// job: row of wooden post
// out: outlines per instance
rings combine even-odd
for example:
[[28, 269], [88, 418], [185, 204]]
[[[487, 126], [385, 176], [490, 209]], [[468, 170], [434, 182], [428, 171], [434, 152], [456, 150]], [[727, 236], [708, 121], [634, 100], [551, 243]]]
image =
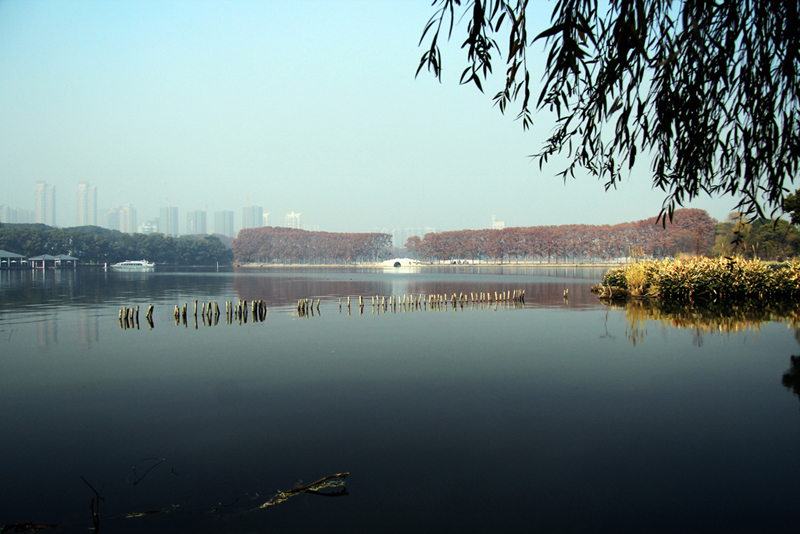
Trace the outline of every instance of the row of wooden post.
[[[120, 327], [124, 329], [131, 328], [139, 328], [139, 305], [130, 308], [126, 307], [121, 308], [119, 312], [119, 319]], [[155, 327], [152, 320], [153, 307], [151, 304], [148, 308], [145, 318], [151, 328]]]
[[[399, 296], [390, 296], [388, 302], [385, 297], [380, 297], [376, 295], [371, 297], [372, 306], [380, 306], [386, 309], [390, 306], [405, 305], [416, 307], [423, 307], [450, 304], [454, 306], [457, 304], [466, 305], [471, 303], [480, 304], [507, 303], [525, 303], [525, 290], [517, 289], [499, 293], [495, 291], [494, 293], [487, 292], [450, 294], [430, 294], [426, 296], [422, 295], [402, 295], [402, 301]], [[363, 296], [358, 296], [360, 309], [364, 307], [364, 301]], [[351, 297], [348, 295], [346, 303], [348, 310], [351, 306]], [[342, 305], [341, 297], [338, 304], [341, 311]]]
[[[297, 307], [298, 315], [305, 316], [312, 312], [313, 315], [314, 301], [313, 297], [310, 299], [306, 298], [298, 300]], [[321, 300], [319, 297], [316, 301], [316, 307], [318, 313]]]
[[[246, 323], [251, 313], [253, 322], [265, 321], [268, 312], [267, 304], [262, 300], [258, 300], [250, 301], [248, 306], [248, 300], [239, 299], [235, 304], [231, 301], [225, 301], [225, 312], [226, 322], [230, 324], [237, 320], [241, 323]], [[200, 303], [199, 316], [203, 319], [203, 324], [214, 325], [218, 324], [219, 318], [221, 314], [220, 308], [217, 302]], [[183, 307], [175, 306], [174, 314], [176, 325], [182, 320], [185, 326], [187, 324], [188, 304], [184, 303]], [[194, 300], [193, 313], [195, 320], [195, 325], [197, 328], [198, 308], [198, 301]]]
[[[415, 309], [434, 309], [450, 305], [454, 306], [504, 304], [525, 304], [525, 290], [518, 289], [501, 292], [478, 292], [445, 294], [409, 295], [382, 297], [376, 295], [371, 297], [371, 307], [386, 311], [390, 309], [395, 310], [400, 306]], [[239, 299], [236, 304], [230, 301], [225, 302], [226, 322], [229, 324], [237, 320], [241, 323], [246, 323], [248, 318], [248, 300]], [[200, 303], [199, 315], [206, 325], [217, 324], [221, 313], [217, 302]], [[139, 305], [134, 308], [122, 308], [119, 313], [120, 327], [125, 328], [138, 326]], [[302, 316], [313, 315], [314, 307], [319, 314], [320, 298], [305, 298], [297, 301], [297, 313]], [[265, 320], [269, 310], [263, 300], [254, 300], [249, 303], [253, 322], [260, 322]], [[176, 305], [174, 309], [174, 317], [176, 325], [182, 321], [187, 327], [188, 304], [184, 303], [182, 307]], [[152, 329], [154, 325], [152, 321], [153, 305], [149, 305], [145, 318]], [[194, 300], [193, 313], [196, 328], [198, 325], [198, 300]], [[358, 295], [358, 307], [362, 312], [365, 305], [364, 296]], [[351, 295], [346, 300], [347, 311], [350, 312], [351, 304]], [[342, 310], [343, 302], [340, 297], [338, 309]]]
[[[398, 306], [414, 309], [434, 309], [450, 305], [454, 306], [478, 305], [505, 304], [524, 305], [525, 290], [520, 289], [496, 293], [482, 292], [472, 293], [447, 294], [411, 295], [382, 297], [376, 295], [371, 297], [371, 305], [373, 309], [396, 310]], [[299, 299], [297, 307], [298, 313], [304, 316], [313, 313], [314, 299]], [[349, 314], [355, 297], [347, 296], [345, 302], [339, 297], [339, 310], [342, 311], [345, 304]], [[362, 313], [365, 305], [365, 298], [359, 294], [357, 306]], [[318, 313], [320, 300], [317, 299], [316, 306]]]

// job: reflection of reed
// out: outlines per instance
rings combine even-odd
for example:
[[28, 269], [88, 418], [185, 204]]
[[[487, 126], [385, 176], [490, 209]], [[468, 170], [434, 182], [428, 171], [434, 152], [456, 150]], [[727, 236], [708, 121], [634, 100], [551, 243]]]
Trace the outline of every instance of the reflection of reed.
[[622, 303], [609, 303], [610, 308], [625, 310], [628, 326], [626, 334], [634, 345], [642, 341], [647, 334], [646, 321], [653, 321], [665, 326], [677, 328], [692, 328], [698, 335], [715, 333], [728, 334], [749, 331], [759, 331], [762, 324], [773, 322], [784, 322], [791, 328], [800, 328], [800, 306], [793, 304], [779, 305], [748, 304], [730, 305], [709, 305], [705, 306], [691, 305], [682, 306], [665, 304], [658, 301], [648, 300], [633, 300]]

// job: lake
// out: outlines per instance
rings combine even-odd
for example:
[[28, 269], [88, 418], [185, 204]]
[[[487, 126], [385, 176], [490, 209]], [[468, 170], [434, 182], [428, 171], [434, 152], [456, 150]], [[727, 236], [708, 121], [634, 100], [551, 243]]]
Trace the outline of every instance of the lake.
[[[97, 521], [102, 532], [264, 532], [268, 531], [427, 532], [796, 532], [800, 473], [800, 398], [781, 382], [800, 339], [797, 321], [776, 316], [693, 318], [694, 309], [668, 314], [641, 306], [605, 306], [589, 291], [604, 269], [453, 266], [416, 269], [347, 268], [266, 270], [157, 270], [153, 273], [115, 273], [96, 270], [0, 272], [0, 484], [0, 524], [57, 525], [60, 532], [85, 532]], [[525, 303], [376, 307], [372, 296], [490, 293], [525, 289]], [[279, 490], [299, 489], [327, 476], [346, 472], [346, 485], [323, 490], [335, 496], [300, 492], [273, 506], [259, 508]], [[264, 300], [263, 316], [227, 319], [224, 302]], [[219, 303], [221, 317], [194, 321], [193, 300]], [[119, 320], [120, 308], [139, 306], [140, 320], [126, 325]], [[307, 315], [297, 313], [300, 298], [321, 299]], [[174, 307], [188, 302], [189, 320], [175, 322]], [[152, 328], [143, 316], [151, 303], [154, 307]]]

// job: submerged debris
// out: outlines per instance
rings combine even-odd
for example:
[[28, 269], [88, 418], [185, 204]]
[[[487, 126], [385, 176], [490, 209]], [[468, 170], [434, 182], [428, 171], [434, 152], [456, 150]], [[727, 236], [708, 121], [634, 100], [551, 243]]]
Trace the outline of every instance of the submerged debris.
[[48, 529], [57, 528], [57, 525], [42, 525], [30, 523], [26, 523], [22, 524], [15, 524], [3, 525], [0, 529], [0, 533], [13, 532], [36, 532]]

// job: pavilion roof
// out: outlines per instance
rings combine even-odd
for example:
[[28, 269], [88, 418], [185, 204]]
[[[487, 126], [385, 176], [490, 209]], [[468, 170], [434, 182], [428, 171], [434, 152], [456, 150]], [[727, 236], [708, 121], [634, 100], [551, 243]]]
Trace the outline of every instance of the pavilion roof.
[[24, 258], [25, 256], [11, 252], [3, 250], [0, 250], [0, 258]]

